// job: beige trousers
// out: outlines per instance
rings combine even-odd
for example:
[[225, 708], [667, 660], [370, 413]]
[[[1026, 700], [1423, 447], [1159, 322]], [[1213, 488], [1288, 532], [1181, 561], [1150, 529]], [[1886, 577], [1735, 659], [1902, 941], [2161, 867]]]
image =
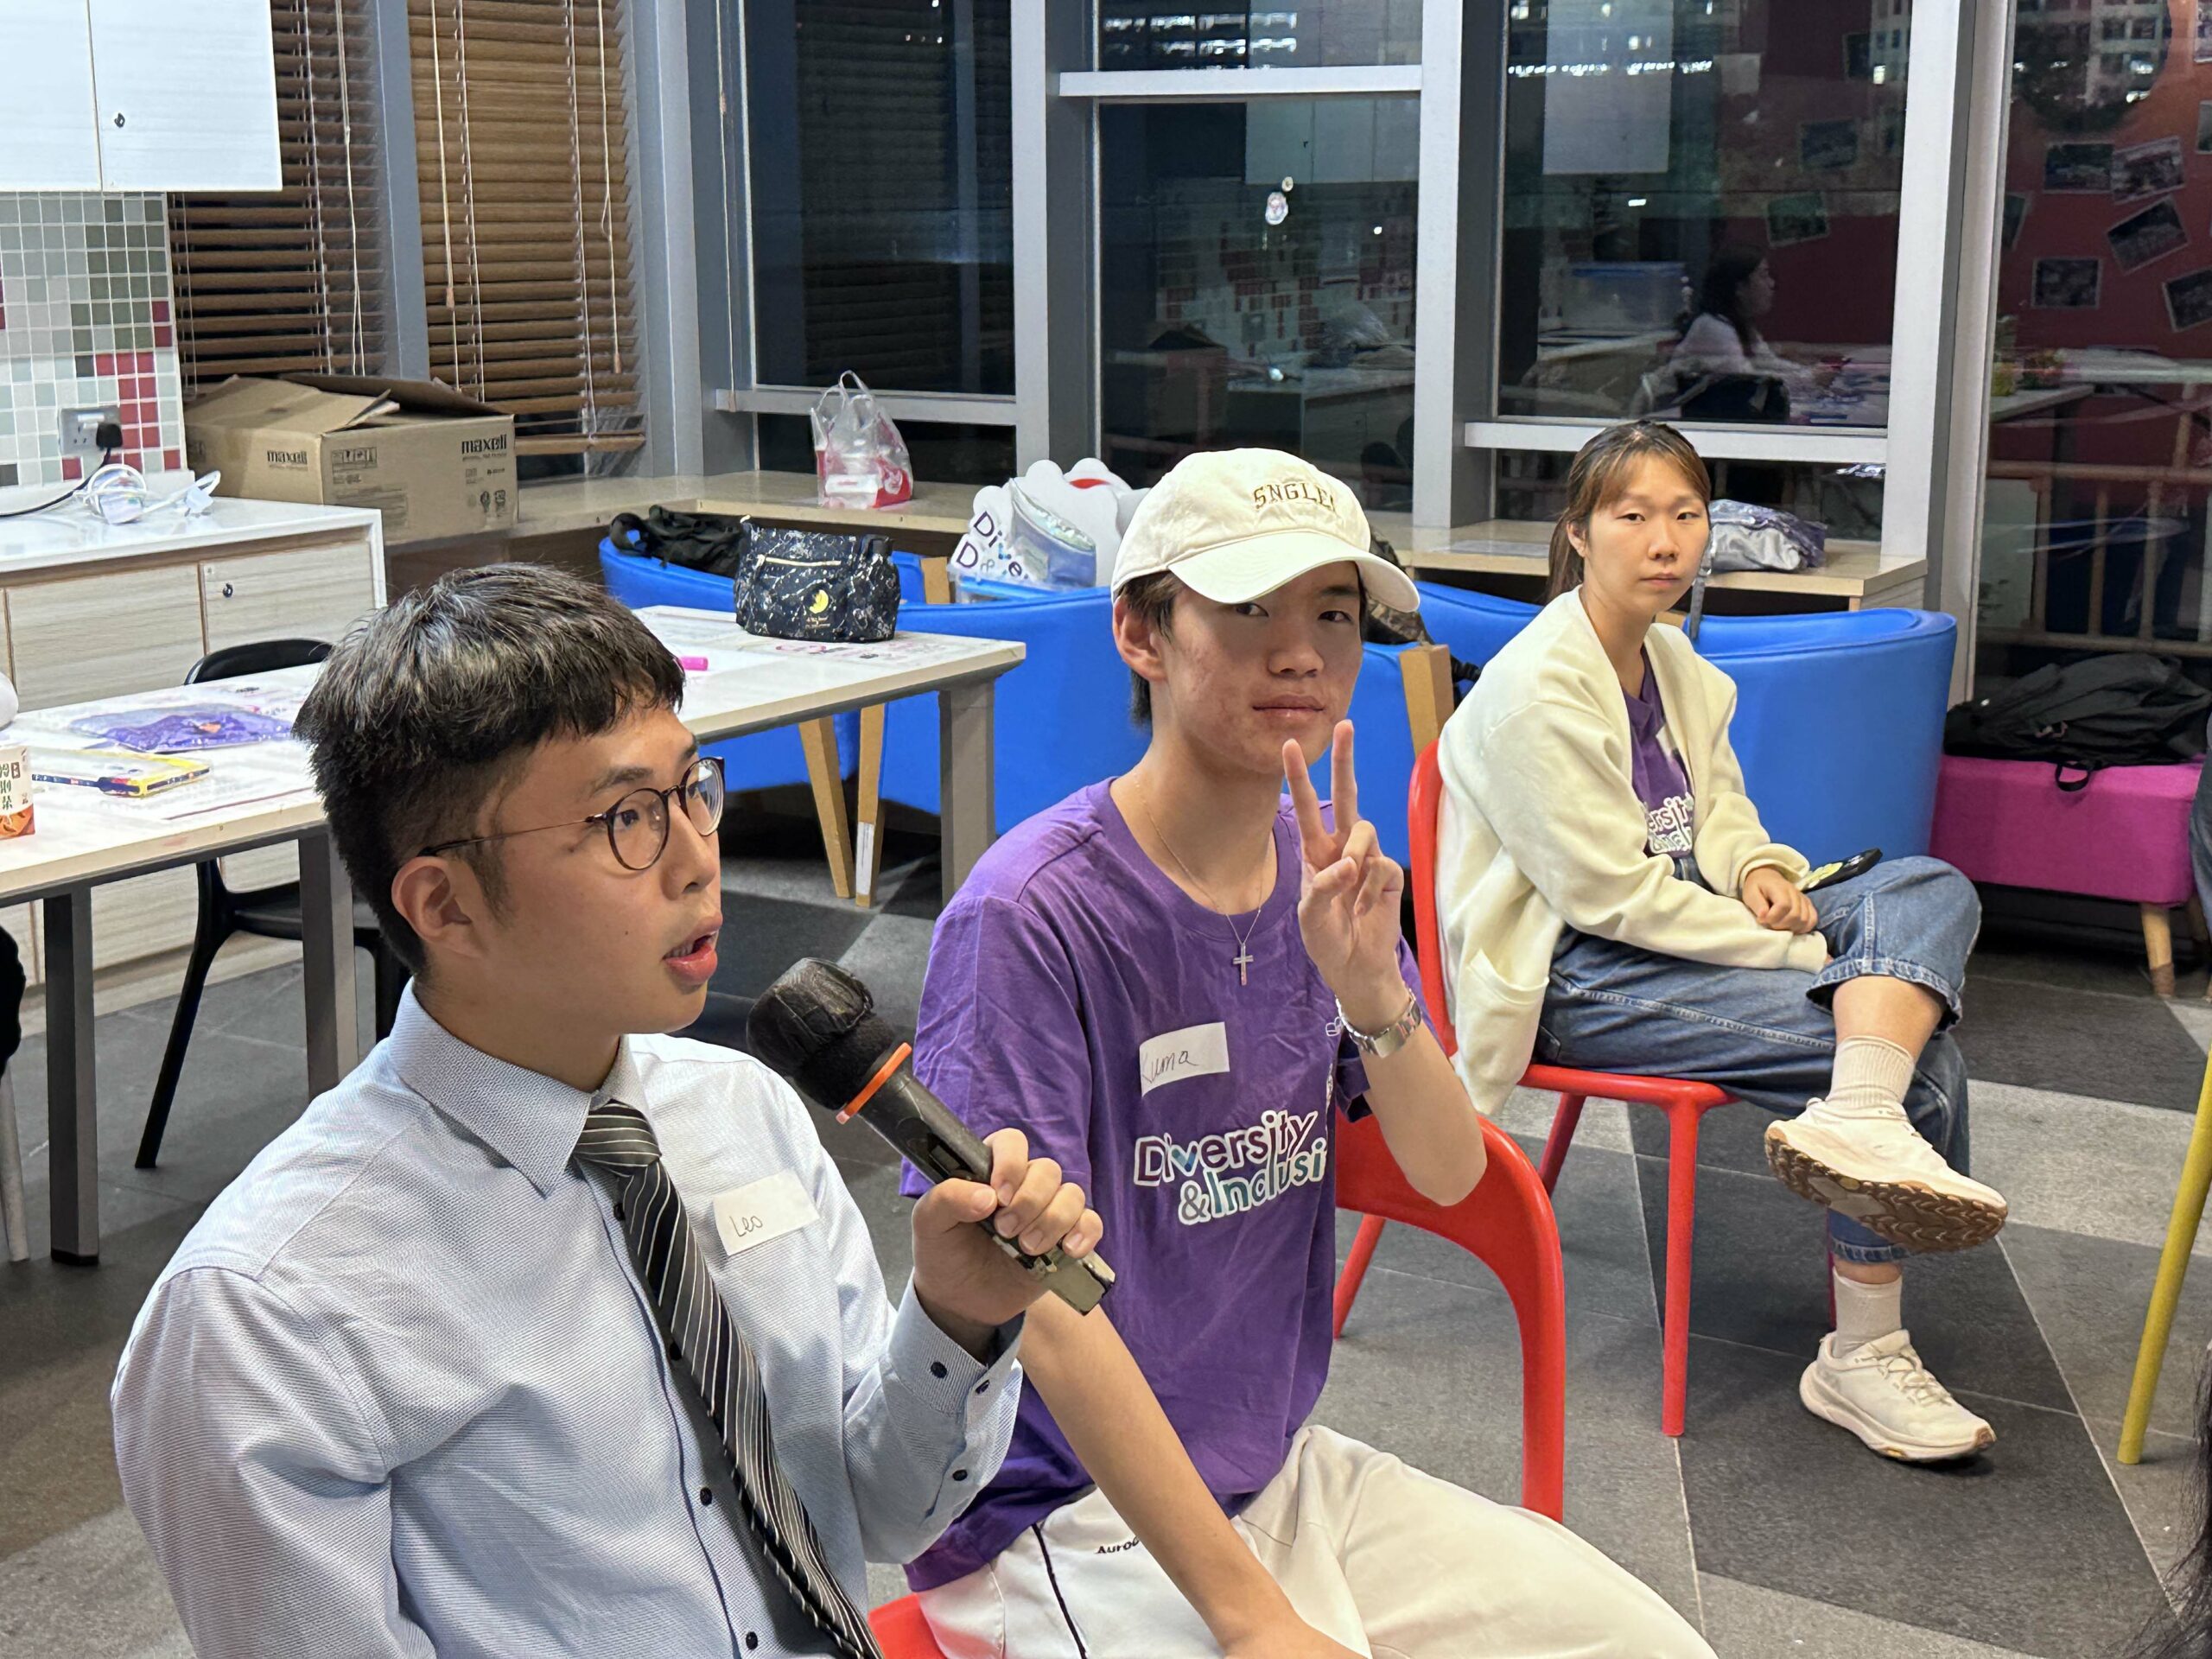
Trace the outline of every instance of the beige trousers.
[[[1713, 1650], [1662, 1598], [1562, 1526], [1525, 1510], [1498, 1505], [1325, 1428], [1308, 1426], [1297, 1435], [1284, 1466], [1233, 1523], [1305, 1620], [1354, 1652], [1389, 1659], [1710, 1659]], [[921, 1606], [948, 1659], [1218, 1659], [1221, 1651], [1204, 1624], [1100, 1491], [1095, 1491], [1024, 1533], [988, 1567], [921, 1595]]]

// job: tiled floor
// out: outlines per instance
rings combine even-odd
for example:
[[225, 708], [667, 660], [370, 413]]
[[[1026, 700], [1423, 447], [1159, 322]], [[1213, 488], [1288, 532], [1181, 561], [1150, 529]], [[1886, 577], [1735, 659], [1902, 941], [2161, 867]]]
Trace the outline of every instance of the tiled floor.
[[[1885, 1463], [1801, 1409], [1794, 1383], [1823, 1322], [1819, 1217], [1764, 1174], [1756, 1112], [1731, 1108], [1708, 1119], [1701, 1161], [1688, 1432], [1677, 1442], [1658, 1433], [1659, 1341], [1654, 1263], [1663, 1253], [1663, 1146], [1652, 1118], [1593, 1106], [1557, 1192], [1570, 1298], [1568, 1520], [1700, 1623], [1723, 1656], [1897, 1654], [1954, 1659], [2115, 1655], [2164, 1605], [2156, 1574], [2186, 1547], [2195, 1354], [2212, 1330], [2212, 1263], [2190, 1286], [2146, 1461], [2126, 1471], [2111, 1461], [2139, 1329], [2212, 1023], [2201, 1002], [2158, 1003], [2129, 960], [1990, 938], [1977, 955], [1962, 1040], [1973, 1070], [1977, 1171], [2011, 1197], [2015, 1220], [1993, 1249], [1914, 1265], [1907, 1316], [1930, 1363], [2000, 1434], [1993, 1452], [1967, 1468], [1927, 1471]], [[297, 970], [274, 970], [216, 988], [204, 1010], [160, 1171], [134, 1171], [130, 1154], [168, 1024], [166, 1004], [107, 1015], [99, 1021], [105, 1255], [97, 1270], [32, 1262], [0, 1269], [0, 1657], [150, 1659], [188, 1651], [115, 1484], [105, 1394], [118, 1350], [146, 1287], [204, 1204], [296, 1109], [304, 1089]], [[1484, 1268], [1446, 1246], [1402, 1229], [1389, 1235], [1336, 1359], [1321, 1417], [1484, 1492], [1510, 1497], [1517, 1478], [1516, 1350], [1510, 1307]], [[873, 917], [836, 904], [810, 843], [756, 841], [728, 861], [724, 968], [699, 1035], [734, 1040], [753, 995], [798, 956], [836, 957], [867, 980], [893, 1020], [911, 1021], [936, 904], [935, 864], [911, 861], [886, 878], [893, 899]], [[887, 1275], [903, 1275], [906, 1232], [887, 1153], [872, 1135], [823, 1123], [825, 1137], [876, 1231]], [[42, 1238], [47, 1177], [41, 1046], [34, 1040], [14, 1068], [37, 1234]], [[1534, 1149], [1549, 1103], [1521, 1097], [1505, 1120]]]

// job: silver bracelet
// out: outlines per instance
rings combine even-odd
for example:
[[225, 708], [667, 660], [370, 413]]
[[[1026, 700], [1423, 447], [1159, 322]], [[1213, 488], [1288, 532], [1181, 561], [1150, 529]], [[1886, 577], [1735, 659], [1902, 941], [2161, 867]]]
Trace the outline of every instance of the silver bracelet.
[[1363, 1053], [1371, 1058], [1384, 1058], [1402, 1049], [1422, 1025], [1421, 1009], [1417, 995], [1408, 990], [1406, 1007], [1399, 1016], [1379, 1032], [1370, 1034], [1361, 1031], [1348, 1020], [1338, 1001], [1334, 1028], [1344, 1035], [1348, 1036]]

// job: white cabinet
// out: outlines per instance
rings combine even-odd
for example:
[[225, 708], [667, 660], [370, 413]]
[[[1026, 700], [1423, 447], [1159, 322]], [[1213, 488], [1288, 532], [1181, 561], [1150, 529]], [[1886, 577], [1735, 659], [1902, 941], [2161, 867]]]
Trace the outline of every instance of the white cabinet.
[[60, 189], [145, 192], [282, 188], [271, 16], [265, 0], [0, 0], [0, 60], [13, 92], [0, 100], [0, 190]]
[[86, 0], [0, 0], [0, 59], [10, 86], [0, 98], [0, 186], [10, 188], [90, 191], [100, 188], [100, 156], [97, 132]]
[[174, 0], [90, 0], [91, 35], [103, 188], [111, 191], [194, 191], [282, 188], [270, 10], [265, 0], [200, 0], [185, 6]]

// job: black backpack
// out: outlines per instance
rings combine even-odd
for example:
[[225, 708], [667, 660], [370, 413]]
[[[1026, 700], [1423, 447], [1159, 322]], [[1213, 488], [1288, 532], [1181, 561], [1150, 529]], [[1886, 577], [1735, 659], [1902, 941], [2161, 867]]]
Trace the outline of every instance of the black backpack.
[[650, 507], [644, 519], [627, 512], [615, 516], [609, 527], [609, 536], [618, 550], [717, 575], [734, 578], [744, 550], [746, 519], [740, 518], [677, 510], [657, 505]]
[[2192, 683], [2170, 661], [2143, 655], [2110, 653], [2069, 664], [2046, 665], [1988, 696], [1960, 704], [1946, 718], [1944, 748], [1952, 753], [2052, 762], [2059, 769], [2056, 781], [2063, 790], [2080, 790], [2095, 770], [2107, 766], [2155, 764], [2190, 759], [2205, 753], [2207, 714], [2212, 708], [2212, 695]]

